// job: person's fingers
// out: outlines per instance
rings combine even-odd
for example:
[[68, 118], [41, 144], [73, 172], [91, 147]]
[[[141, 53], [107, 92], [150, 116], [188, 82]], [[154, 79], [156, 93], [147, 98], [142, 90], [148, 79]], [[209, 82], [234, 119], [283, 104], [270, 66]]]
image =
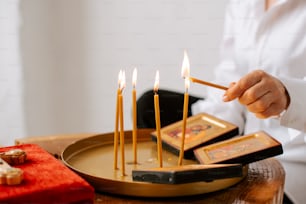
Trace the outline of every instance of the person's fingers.
[[224, 95], [223, 99], [225, 102], [233, 100], [239, 97], [247, 90], [253, 86], [261, 81], [263, 73], [261, 72], [264, 72], [260, 70], [256, 70], [248, 74], [243, 77], [236, 83], [231, 85]]
[[263, 112], [255, 113], [255, 116], [258, 118], [263, 119], [268, 118], [272, 116], [276, 116], [280, 115], [282, 111], [280, 110], [282, 110], [280, 106], [280, 104], [272, 103], [269, 108], [268, 108], [264, 111]]
[[246, 106], [248, 110], [249, 111], [255, 113], [261, 113], [265, 111], [269, 108], [270, 108], [271, 104], [274, 103], [274, 98], [273, 100], [272, 94], [268, 93], [264, 95], [257, 100], [247, 105]]
[[248, 110], [253, 113], [259, 118], [266, 118], [272, 116], [278, 115], [287, 108], [290, 102], [290, 97], [281, 81], [274, 77], [260, 70], [256, 70], [248, 74], [241, 78], [238, 82], [230, 84], [229, 89], [225, 93], [223, 99], [225, 102], [233, 100], [237, 98], [242, 105], [245, 105]]
[[263, 99], [265, 98], [261, 98], [270, 92], [269, 87], [268, 87], [263, 83], [259, 82], [245, 91], [239, 98], [239, 102], [244, 105], [248, 105], [253, 103], [259, 100]]
[[237, 82], [231, 82], [228, 89], [224, 94], [223, 96], [223, 100], [224, 102], [228, 102], [229, 101], [234, 99], [229, 99], [228, 95], [227, 91], [228, 93], [228, 90], [232, 88], [236, 83]]

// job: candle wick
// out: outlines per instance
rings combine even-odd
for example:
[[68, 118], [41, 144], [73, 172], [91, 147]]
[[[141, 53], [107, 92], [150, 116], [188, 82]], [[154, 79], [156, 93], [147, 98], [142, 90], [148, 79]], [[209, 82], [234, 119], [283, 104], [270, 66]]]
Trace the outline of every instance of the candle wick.
[[122, 95], [124, 91], [124, 87], [120, 87], [120, 92]]

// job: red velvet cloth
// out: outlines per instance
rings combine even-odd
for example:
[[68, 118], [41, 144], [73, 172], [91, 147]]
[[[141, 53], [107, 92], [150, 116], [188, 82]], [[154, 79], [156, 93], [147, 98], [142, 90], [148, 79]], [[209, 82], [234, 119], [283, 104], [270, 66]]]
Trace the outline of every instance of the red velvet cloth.
[[23, 149], [27, 154], [27, 159], [25, 163], [20, 165], [16, 165], [13, 167], [21, 168], [24, 172], [24, 177], [22, 183], [16, 186], [0, 185], [0, 203], [27, 203], [36, 204], [41, 203], [45, 204], [50, 203], [62, 204], [71, 203], [93, 203], [94, 197], [95, 196], [93, 187], [89, 185], [86, 181], [68, 168], [66, 166], [43, 149], [37, 145], [31, 144], [27, 144], [23, 145], [0, 148], [0, 152], [16, 148]]

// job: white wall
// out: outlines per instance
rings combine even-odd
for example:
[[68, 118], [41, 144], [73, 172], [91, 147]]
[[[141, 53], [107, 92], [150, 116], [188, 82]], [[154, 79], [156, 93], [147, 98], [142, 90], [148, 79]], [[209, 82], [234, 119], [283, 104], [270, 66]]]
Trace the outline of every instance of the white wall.
[[18, 35], [19, 27], [19, 0], [1, 0], [0, 3], [0, 145], [9, 145], [13, 143], [14, 138], [18, 137], [25, 134], [24, 123], [23, 101], [22, 88], [22, 70], [19, 52], [19, 33]]
[[[207, 0], [156, 0], [152, 1], [136, 0], [21, 0], [20, 7], [22, 20], [21, 37], [21, 45], [25, 82], [25, 102], [27, 135], [43, 135], [65, 133], [94, 132], [105, 132], [112, 131], [114, 126], [115, 100], [116, 95], [118, 73], [120, 69], [125, 69], [127, 76], [127, 87], [124, 93], [126, 130], [131, 128], [131, 85], [132, 71], [135, 65], [138, 69], [138, 79], [137, 88], [138, 96], [145, 91], [152, 88], [156, 70], [160, 69], [160, 87], [180, 91], [184, 91], [184, 83], [180, 76], [184, 48], [188, 52], [191, 64], [191, 74], [206, 80], [212, 80], [212, 73], [218, 59], [218, 48], [222, 29], [224, 8], [226, 0], [211, 1]], [[197, 85], [191, 85], [190, 92], [199, 95], [205, 93], [205, 87]]]

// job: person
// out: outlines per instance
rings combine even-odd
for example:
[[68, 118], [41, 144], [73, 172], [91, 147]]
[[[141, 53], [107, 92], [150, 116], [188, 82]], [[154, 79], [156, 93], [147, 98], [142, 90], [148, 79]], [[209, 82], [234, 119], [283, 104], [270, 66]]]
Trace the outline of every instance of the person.
[[[220, 62], [215, 70], [215, 82], [229, 87], [226, 92], [209, 87], [205, 99], [194, 97], [189, 106], [189, 115], [205, 112], [238, 125], [241, 134], [245, 134], [263, 130], [281, 142], [284, 150], [283, 154], [277, 157], [282, 164], [286, 172], [285, 191], [285, 202], [304, 203], [306, 199], [306, 179], [303, 175], [306, 171], [306, 110], [303, 106], [306, 99], [306, 39], [305, 35], [306, 27], [306, 0], [229, 0], [226, 10], [223, 36], [221, 46]], [[173, 114], [176, 104], [178, 111], [182, 109], [181, 104], [163, 101], [161, 109], [165, 114]], [[147, 112], [151, 108], [146, 103], [149, 99], [144, 97], [154, 93], [146, 92], [139, 100], [140, 106], [138, 111]], [[178, 101], [183, 101], [183, 96], [175, 92], [166, 96], [160, 96], [160, 100], [174, 97]], [[183, 115], [173, 117], [172, 120], [181, 120]], [[139, 126], [147, 126], [141, 118]], [[165, 121], [162, 123], [167, 124], [174, 121]], [[167, 106], [173, 111], [167, 112]], [[146, 114], [137, 116], [140, 118]]]

